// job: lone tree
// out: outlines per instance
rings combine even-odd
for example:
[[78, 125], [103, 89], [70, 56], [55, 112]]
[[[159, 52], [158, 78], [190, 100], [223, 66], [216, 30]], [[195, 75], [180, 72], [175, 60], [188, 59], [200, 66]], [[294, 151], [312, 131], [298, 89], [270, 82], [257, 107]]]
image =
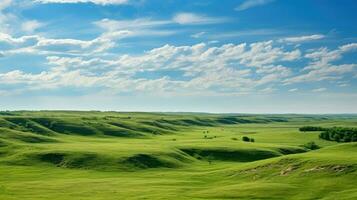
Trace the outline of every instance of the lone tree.
[[246, 136], [243, 136], [242, 139], [243, 141], [248, 142], [250, 141], [250, 138]]

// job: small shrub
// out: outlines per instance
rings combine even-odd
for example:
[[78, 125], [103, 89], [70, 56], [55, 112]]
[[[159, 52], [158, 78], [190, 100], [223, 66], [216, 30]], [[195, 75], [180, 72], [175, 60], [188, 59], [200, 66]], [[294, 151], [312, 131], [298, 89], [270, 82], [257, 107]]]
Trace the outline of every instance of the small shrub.
[[242, 140], [246, 142], [250, 142], [250, 138], [246, 136], [244, 136], [243, 135]]
[[250, 138], [250, 142], [255, 142], [255, 139], [254, 138]]
[[231, 139], [236, 141], [237, 140], [239, 139], [237, 138], [233, 137], [235, 138], [231, 138]]

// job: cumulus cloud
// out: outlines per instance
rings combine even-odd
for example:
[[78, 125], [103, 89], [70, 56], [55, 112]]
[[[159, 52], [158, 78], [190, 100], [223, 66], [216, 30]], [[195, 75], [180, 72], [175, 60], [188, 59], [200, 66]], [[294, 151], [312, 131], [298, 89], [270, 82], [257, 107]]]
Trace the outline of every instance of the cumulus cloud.
[[284, 38], [278, 41], [280, 41], [280, 42], [297, 43], [305, 42], [315, 40], [319, 40], [325, 38], [325, 36], [320, 34], [315, 34], [313, 35], [302, 36], [294, 37], [290, 37]]
[[274, 0], [245, 0], [244, 2], [237, 7], [236, 8], [235, 10], [240, 11], [241, 11], [255, 7], [260, 6], [274, 2]]
[[[47, 56], [48, 64], [52, 66], [50, 70], [35, 74], [16, 70], [0, 74], [0, 83], [4, 85], [13, 84], [23, 84], [26, 89], [58, 88], [64, 86], [85, 87], [101, 87], [117, 91], [165, 92], [178, 94], [183, 93], [210, 93], [214, 92], [220, 94], [235, 93], [233, 94], [252, 92], [255, 88], [269, 84], [271, 89], [259, 90], [264, 93], [272, 92], [274, 84], [278, 83], [291, 74], [290, 68], [273, 63], [281, 61], [289, 62], [300, 57], [293, 51], [286, 51], [280, 47], [274, 47], [271, 41], [249, 44], [227, 44], [215, 47], [210, 47], [203, 43], [190, 46], [178, 46], [166, 45], [151, 50], [139, 55], [124, 55], [112, 60], [108, 60], [97, 57], [75, 57]], [[137, 76], [144, 72], [159, 72], [164, 73], [174, 71], [183, 75], [173, 77], [166, 75], [152, 79]], [[75, 45], [86, 47], [89, 43], [73, 40], [50, 41], [42, 40], [43, 45], [50, 46], [56, 44], [71, 43]], [[26, 39], [9, 38], [18, 42]]]
[[349, 64], [332, 64], [332, 62], [341, 59], [343, 54], [357, 49], [357, 43], [350, 43], [352, 44], [341, 45], [338, 49], [334, 50], [330, 50], [326, 48], [321, 48], [314, 50], [310, 53], [308, 53], [303, 57], [310, 59], [311, 61], [307, 66], [302, 69], [302, 72], [306, 72], [287, 79], [283, 82], [286, 84], [290, 84], [304, 82], [310, 82], [328, 80], [337, 80], [343, 78], [343, 75], [356, 71], [357, 64], [353, 63]]

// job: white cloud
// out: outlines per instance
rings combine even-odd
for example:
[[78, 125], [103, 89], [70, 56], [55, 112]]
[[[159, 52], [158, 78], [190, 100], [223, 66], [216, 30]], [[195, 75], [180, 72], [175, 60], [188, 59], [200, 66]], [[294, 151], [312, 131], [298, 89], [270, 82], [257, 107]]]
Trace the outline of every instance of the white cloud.
[[[356, 71], [356, 64], [348, 64], [334, 65], [330, 63], [341, 58], [343, 53], [357, 49], [357, 45], [353, 43], [341, 46], [335, 50], [324, 48], [317, 49], [310, 51], [302, 57], [301, 52], [298, 47], [292, 50], [286, 50], [283, 43], [277, 43], [273, 41], [256, 42], [249, 44], [244, 43], [238, 44], [226, 44], [219, 46], [214, 46], [201, 43], [190, 46], [181, 46], [165, 45], [137, 55], [122, 55], [116, 58], [112, 56], [110, 58], [104, 56], [108, 49], [115, 47], [120, 39], [137, 35], [142, 31], [155, 31], [155, 28], [176, 23], [172, 21], [156, 20], [142, 18], [124, 21], [104, 19], [94, 23], [106, 31], [92, 40], [84, 40], [60, 38], [54, 39], [36, 35], [31, 35], [13, 38], [10, 34], [0, 33], [0, 43], [6, 43], [7, 48], [0, 53], [5, 55], [29, 53], [46, 55], [48, 63], [51, 68], [40, 73], [26, 73], [22, 71], [15, 70], [5, 73], [0, 73], [0, 85], [23, 84], [24, 90], [29, 90], [47, 88], [59, 88], [64, 86], [83, 87], [99, 87], [118, 92], [131, 92], [136, 91], [152, 93], [157, 92], [175, 94], [183, 93], [188, 94], [246, 94], [252, 92], [268, 93], [273, 92], [278, 85], [312, 81], [333, 80], [338, 80], [348, 73]], [[301, 72], [295, 73], [288, 67], [288, 63], [300, 59], [308, 59], [312, 61]], [[164, 74], [156, 78], [151, 78], [139, 74], [152, 73]], [[177, 76], [165, 75], [165, 72], [177, 73]], [[288, 91], [293, 92], [298, 89], [294, 88]], [[206, 33], [199, 32], [199, 36]]]
[[265, 88], [261, 90], [260, 91], [260, 92], [265, 93], [271, 93], [277, 90], [271, 87], [266, 87], [268, 88]]
[[1, 0], [0, 3], [0, 11], [8, 7], [12, 4], [12, 0]]
[[286, 84], [289, 84], [303, 82], [310, 82], [328, 80], [337, 80], [343, 78], [343, 75], [356, 71], [357, 65], [356, 63], [348, 64], [331, 64], [331, 62], [341, 59], [343, 54], [347, 52], [353, 51], [357, 49], [357, 43], [353, 43], [341, 46], [337, 49], [331, 51], [326, 48], [320, 48], [309, 53], [304, 56], [305, 58], [312, 59], [308, 66], [304, 67], [301, 72], [307, 72], [304, 74], [300, 74], [296, 76], [289, 78], [283, 82]]
[[301, 74], [294, 77], [288, 79], [283, 82], [286, 84], [298, 83], [303, 82], [312, 82], [328, 80], [337, 80], [343, 78], [343, 75], [351, 72], [355, 70], [357, 65], [357, 64], [343, 64], [345, 65], [327, 66], [324, 68], [320, 69], [316, 69], [312, 70], [305, 74]]
[[13, 19], [17, 19], [15, 18], [17, 17], [12, 14], [6, 12], [5, 9], [9, 7], [13, 2], [12, 0], [1, 0], [0, 3], [0, 33], [3, 32], [10, 32], [11, 28], [11, 26], [15, 20]]
[[277, 35], [282, 34], [285, 32], [277, 29], [249, 29], [251, 30], [233, 31], [231, 32], [229, 31], [220, 32], [207, 36], [212, 39], [231, 38], [234, 38], [248, 36], [273, 36]]
[[[292, 58], [291, 54], [295, 52], [284, 51], [281, 47], [273, 47], [272, 41], [249, 44], [228, 44], [216, 47], [210, 47], [203, 43], [190, 46], [179, 46], [165, 45], [159, 48], [155, 48], [140, 55], [125, 55], [113, 60], [107, 60], [92, 56], [84, 57], [72, 57], [48, 56], [47, 59], [51, 69], [37, 74], [27, 73], [20, 71], [12, 71], [0, 74], [0, 83], [4, 85], [11, 84], [24, 84], [23, 88], [28, 89], [58, 88], [63, 86], [86, 87], [102, 87], [119, 92], [127, 91], [156, 92], [178, 94], [182, 93], [189, 94], [201, 94], [205, 93], [230, 94], [248, 93], [254, 91], [258, 87], [269, 85], [271, 89], [261, 90], [260, 92], [271, 92], [274, 85], [280, 82], [291, 73], [287, 67], [273, 64], [278, 61], [290, 61], [298, 57]], [[90, 44], [84, 41], [70, 40], [51, 40], [41, 38], [41, 45], [50, 46], [62, 44], [70, 44], [83, 48]], [[164, 75], [156, 79], [142, 78], [136, 76], [143, 72], [157, 72], [172, 71], [181, 72], [183, 76], [172, 77]], [[9, 38], [14, 41], [23, 41], [25, 38]]]
[[[183, 31], [175, 30], [169, 27], [176, 24], [187, 25], [196, 25], [217, 23], [221, 23], [227, 21], [227, 18], [211, 17], [205, 16], [192, 13], [178, 13], [171, 19], [166, 20], [147, 18], [140, 18], [125, 20], [102, 19], [98, 21], [92, 23], [107, 32], [120, 31], [129, 31], [131, 32], [130, 36], [134, 37], [145, 36], [165, 36], [177, 34]], [[200, 37], [206, 33], [204, 32], [200, 32], [195, 34], [190, 37], [196, 38]]]
[[47, 4], [52, 3], [61, 3], [65, 4], [74, 3], [90, 3], [102, 5], [119, 5], [126, 4], [130, 1], [128, 0], [33, 0], [36, 1], [34, 2]]
[[294, 88], [287, 90], [290, 92], [294, 92], [298, 91], [298, 88]]
[[318, 89], [314, 89], [311, 91], [316, 92], [322, 92], [328, 90], [325, 88], [316, 88]]
[[264, 5], [270, 3], [271, 3], [275, 0], [245, 0], [243, 3], [238, 6], [235, 10], [240, 11], [241, 11], [251, 8]]
[[172, 21], [168, 20], [154, 20], [147, 18], [136, 18], [138, 19], [128, 20], [120, 20], [104, 19], [94, 22], [95, 25], [101, 28], [107, 32], [108, 34], [111, 32], [126, 31], [130, 32], [130, 36], [132, 37], [145, 36], [165, 36], [170, 35], [177, 34], [178, 31], [162, 29], [162, 26], [168, 25], [173, 23]]
[[350, 86], [350, 85], [346, 83], [343, 83], [338, 85], [340, 87], [346, 87]]
[[28, 20], [30, 21], [26, 21], [21, 24], [21, 29], [26, 32], [31, 33], [32, 33], [37, 29], [43, 26], [43, 24], [36, 20]]
[[203, 35], [207, 33], [205, 32], [197, 32], [199, 33], [192, 34], [191, 37], [194, 38], [199, 38], [203, 36]]
[[346, 52], [351, 51], [357, 50], [357, 43], [349, 43], [351, 44], [347, 44], [340, 47], [339, 48], [342, 53]]
[[315, 34], [313, 35], [302, 36], [296, 37], [290, 37], [284, 38], [278, 41], [282, 42], [297, 43], [305, 42], [309, 41], [322, 39], [326, 37], [325, 36], [320, 34]]
[[177, 23], [180, 24], [186, 25], [203, 24], [210, 24], [221, 23], [227, 20], [223, 18], [218, 18], [210, 17], [193, 13], [179, 13], [175, 15], [172, 20]]
[[94, 24], [106, 30], [119, 30], [138, 29], [142, 29], [155, 27], [170, 24], [173, 22], [169, 20], [153, 20], [149, 18], [136, 18], [138, 19], [128, 20], [120, 20], [104, 19], [94, 22]]
[[24, 36], [15, 38], [8, 34], [2, 33], [0, 31], [0, 43], [4, 42], [10, 45], [9, 47], [2, 52], [4, 55], [9, 54], [33, 53], [44, 54], [89, 54], [102, 52], [111, 48], [116, 45], [115, 41], [130, 36], [131, 32], [129, 31], [114, 31], [110, 32], [104, 33], [98, 37], [91, 40], [65, 39], [55, 39], [47, 38], [37, 35]]

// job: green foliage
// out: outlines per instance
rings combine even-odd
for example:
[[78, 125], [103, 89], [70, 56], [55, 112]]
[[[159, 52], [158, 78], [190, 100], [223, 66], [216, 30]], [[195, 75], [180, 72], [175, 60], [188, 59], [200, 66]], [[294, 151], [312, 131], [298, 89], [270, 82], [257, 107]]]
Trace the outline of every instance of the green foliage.
[[305, 126], [298, 129], [303, 132], [310, 131], [324, 131], [327, 129], [322, 127], [309, 126]]
[[332, 128], [329, 128], [324, 131], [320, 133], [319, 137], [322, 139], [331, 141], [342, 142], [357, 142], [357, 129], [355, 128], [354, 128], [335, 127]]
[[242, 141], [247, 142], [255, 142], [255, 139], [254, 138], [250, 138], [246, 136], [243, 136], [242, 139]]
[[311, 150], [315, 150], [320, 148], [320, 146], [318, 146], [315, 142], [311, 141], [313, 142], [309, 142], [303, 145], [304, 147]]
[[242, 141], [247, 142], [251, 141], [250, 140], [250, 138], [246, 136], [243, 136], [242, 139]]

